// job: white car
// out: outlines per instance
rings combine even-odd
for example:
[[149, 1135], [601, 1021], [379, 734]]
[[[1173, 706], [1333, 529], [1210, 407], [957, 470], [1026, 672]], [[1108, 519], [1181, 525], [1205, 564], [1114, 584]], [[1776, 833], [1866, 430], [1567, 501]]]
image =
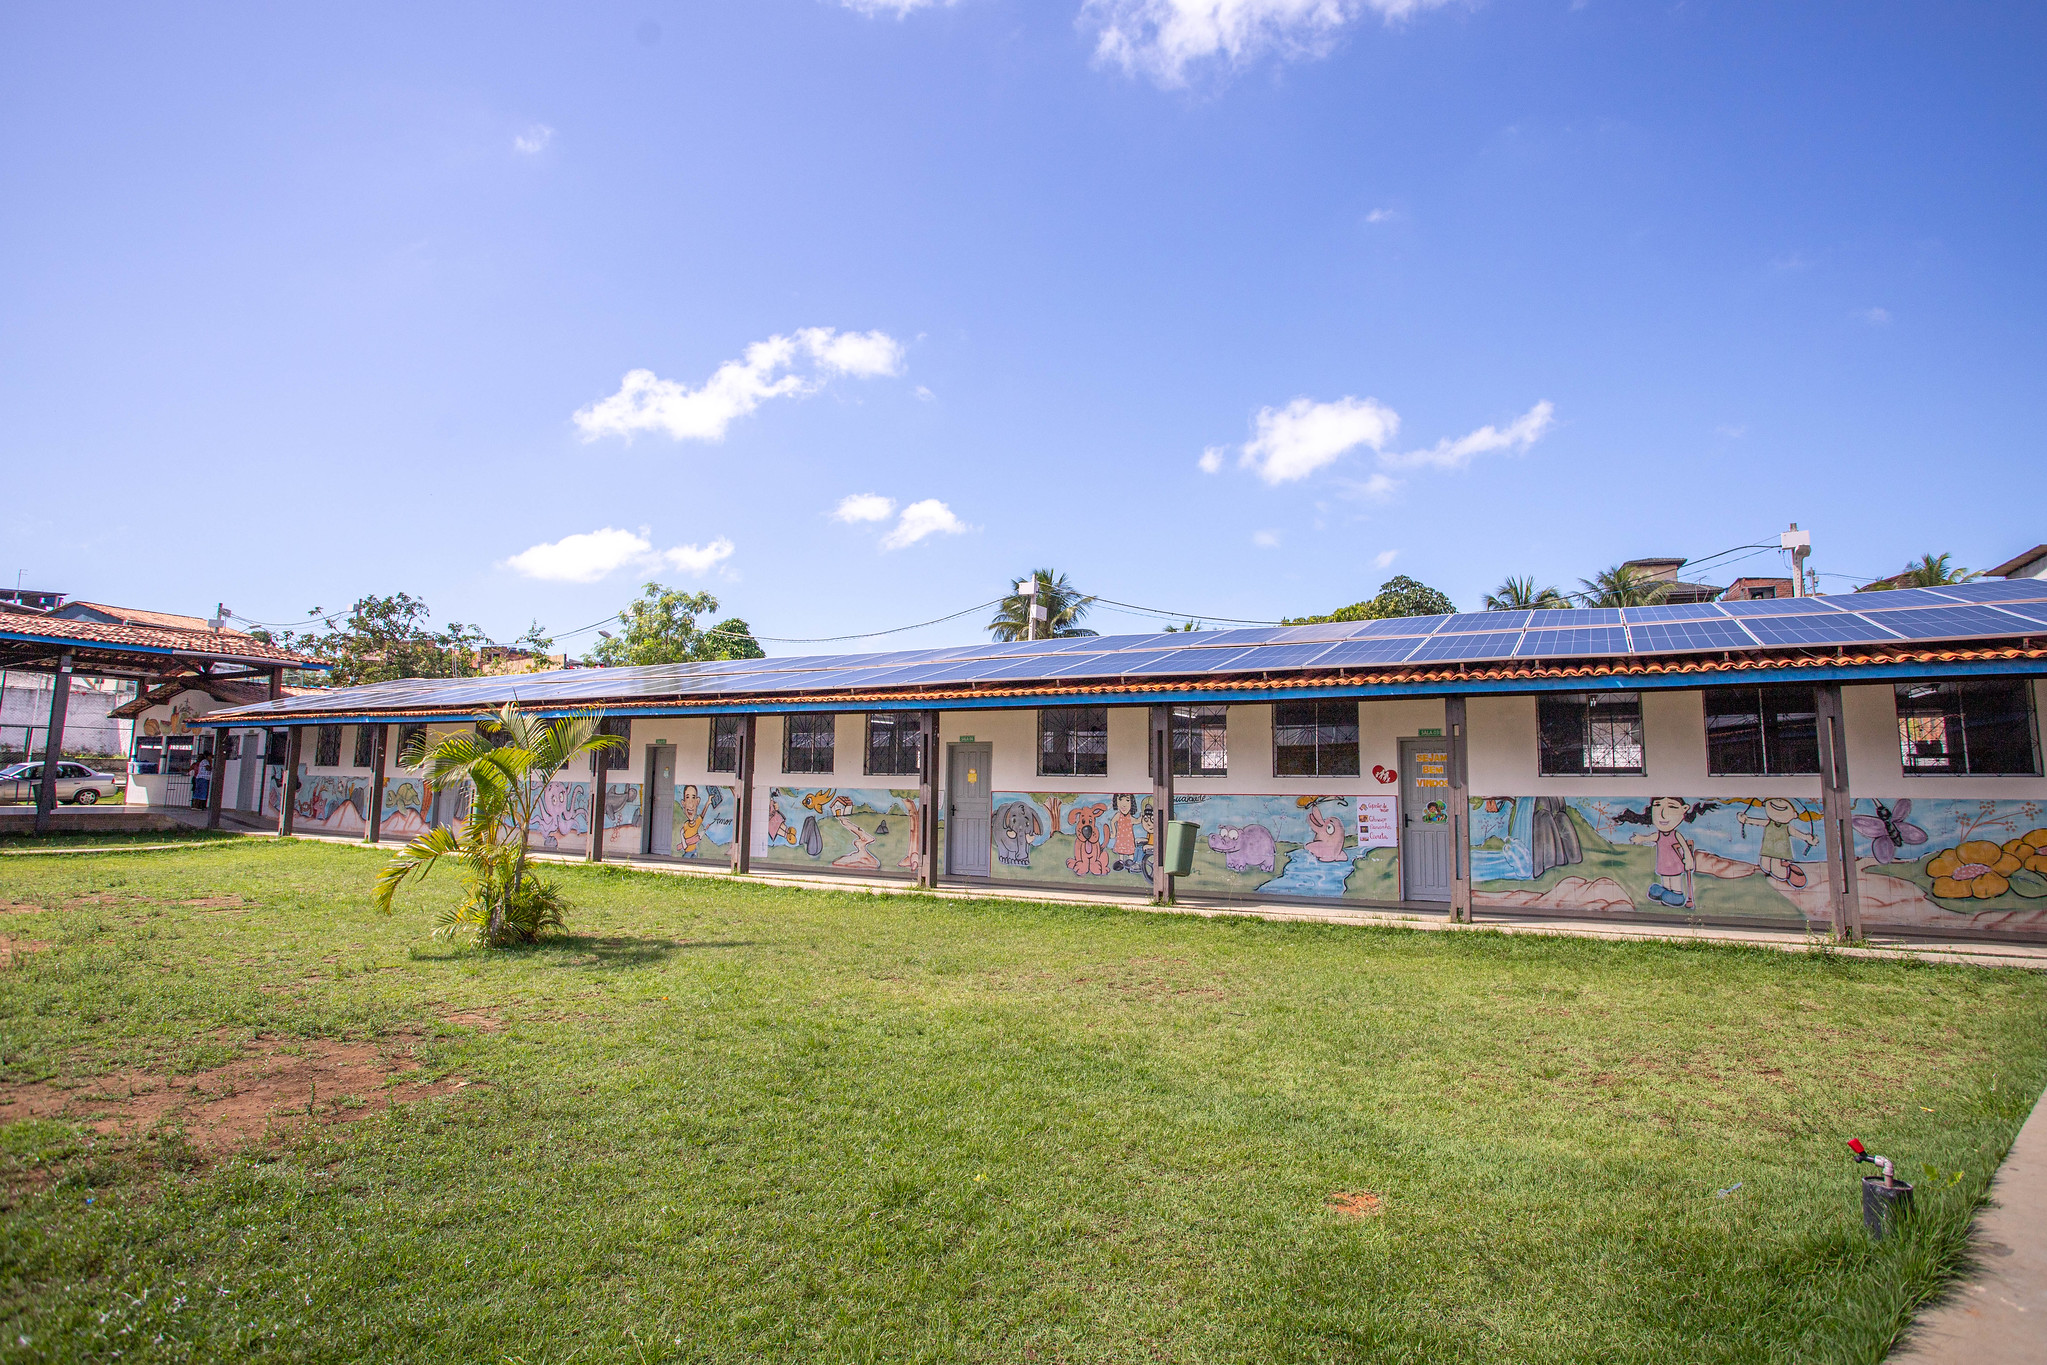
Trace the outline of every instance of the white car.
[[[124, 784], [120, 778], [92, 770], [77, 762], [65, 760], [59, 762], [57, 770], [57, 799], [61, 802], [90, 805], [119, 793]], [[36, 761], [16, 764], [0, 770], [0, 802], [33, 802], [37, 799], [44, 764]]]

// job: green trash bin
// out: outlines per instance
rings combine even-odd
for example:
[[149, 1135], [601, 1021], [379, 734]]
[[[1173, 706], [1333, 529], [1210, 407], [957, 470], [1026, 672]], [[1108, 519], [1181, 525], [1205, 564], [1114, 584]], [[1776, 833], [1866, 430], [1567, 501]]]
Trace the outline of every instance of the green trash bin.
[[1196, 843], [1200, 828], [1198, 822], [1171, 820], [1166, 823], [1165, 868], [1171, 875], [1184, 876], [1192, 873]]

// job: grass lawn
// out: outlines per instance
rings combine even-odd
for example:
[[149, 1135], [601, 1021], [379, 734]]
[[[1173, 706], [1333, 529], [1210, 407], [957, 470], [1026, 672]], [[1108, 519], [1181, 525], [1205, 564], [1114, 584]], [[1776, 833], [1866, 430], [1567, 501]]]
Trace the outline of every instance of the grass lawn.
[[[384, 919], [367, 905], [376, 854], [346, 847], [233, 839], [169, 852], [0, 859], [0, 1113], [40, 1112], [0, 1126], [0, 1355], [8, 1359], [740, 1360], [1874, 1361], [1957, 1263], [1968, 1213], [2047, 1076], [2047, 980], [2033, 974], [1737, 949], [1207, 920], [1082, 907], [796, 891], [596, 868], [565, 868], [577, 938], [493, 955], [428, 938], [432, 909], [456, 884], [439, 875]], [[1869, 1243], [1843, 1141], [1858, 1135], [1921, 1184], [1921, 1215], [1905, 1237]]]

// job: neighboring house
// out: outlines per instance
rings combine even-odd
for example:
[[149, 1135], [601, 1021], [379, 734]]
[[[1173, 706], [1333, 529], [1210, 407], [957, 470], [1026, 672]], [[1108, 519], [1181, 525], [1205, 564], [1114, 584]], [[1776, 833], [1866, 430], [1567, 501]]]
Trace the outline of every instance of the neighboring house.
[[[215, 737], [198, 719], [221, 707], [250, 705], [270, 699], [268, 682], [194, 678], [182, 679], [152, 688], [114, 710], [114, 716], [133, 724], [133, 738], [129, 753], [128, 805], [189, 805], [191, 798], [191, 773], [199, 759], [214, 757]], [[227, 808], [254, 811], [261, 807], [265, 765], [275, 766], [280, 774], [283, 760], [282, 730], [274, 743], [261, 730], [240, 733], [226, 758], [227, 780], [223, 803]], [[298, 697], [316, 693], [319, 689], [284, 687], [283, 696]]]
[[1744, 577], [1737, 579], [1727, 587], [1717, 600], [1725, 602], [1752, 600], [1771, 600], [1796, 596], [1794, 581], [1788, 577]]
[[1986, 570], [1983, 576], [2009, 579], [2018, 578], [2038, 578], [2047, 577], [2047, 543], [2034, 547], [1996, 567]]
[[509, 646], [487, 645], [478, 650], [478, 671], [480, 675], [493, 676], [554, 671], [573, 667], [567, 654], [552, 655], [527, 652]]
[[[90, 755], [122, 755], [128, 752], [130, 726], [111, 713], [136, 694], [136, 685], [131, 681], [73, 675], [71, 685], [64, 748], [66, 753]], [[0, 756], [10, 760], [40, 755], [52, 701], [52, 675], [7, 670], [0, 677]]]
[[52, 592], [14, 588], [0, 588], [0, 603], [22, 606], [37, 610], [47, 610], [56, 606], [62, 601], [64, 594]]
[[1721, 594], [1721, 589], [1711, 585], [1680, 580], [1677, 575], [1687, 561], [1682, 558], [1652, 558], [1624, 560], [1622, 567], [1635, 570], [1648, 578], [1668, 585], [1663, 601], [1667, 605], [1676, 605], [1712, 601]]

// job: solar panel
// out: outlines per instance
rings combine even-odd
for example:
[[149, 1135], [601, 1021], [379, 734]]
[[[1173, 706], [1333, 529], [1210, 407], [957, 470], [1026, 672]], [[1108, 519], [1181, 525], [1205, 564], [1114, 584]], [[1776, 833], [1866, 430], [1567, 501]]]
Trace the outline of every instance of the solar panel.
[[1680, 604], [1635, 606], [1622, 609], [1625, 620], [1631, 625], [1643, 622], [1662, 622], [1725, 619], [1725, 615], [1716, 603], [1701, 602]]
[[1436, 634], [1491, 632], [1521, 629], [1536, 612], [1527, 610], [1487, 611], [1460, 614], [1446, 618]]
[[[1861, 592], [1849, 595], [1837, 605], [1843, 610], [1861, 612], [1921, 607], [1950, 606], [1969, 599], [1959, 595], [1952, 595], [1953, 588], [1937, 589], [1897, 589]], [[1816, 599], [1799, 599], [1809, 601]]]
[[1245, 649], [1230, 649], [1185, 648], [1169, 651], [1147, 662], [1125, 667], [1121, 671], [1133, 674], [1201, 674], [1217, 671], [1227, 671], [1238, 659], [1257, 651]]
[[1985, 579], [1941, 589], [1943, 592], [1973, 601], [2023, 601], [2047, 598], [2047, 579], [2031, 578], [2013, 578], [2009, 579]]
[[1408, 663], [1464, 661], [1503, 658], [1511, 656], [1522, 632], [1510, 630], [1480, 633], [1439, 634], [1421, 642], [1406, 659]]
[[1651, 622], [1632, 624], [1629, 629], [1633, 651], [1653, 653], [1740, 648], [1752, 648], [1754, 641], [1738, 622], [1724, 617], [1714, 620]]
[[2012, 602], [2001, 605], [1999, 609], [2021, 618], [2026, 621], [2041, 624], [2047, 624], [2047, 600], [2038, 603]]
[[1728, 614], [1742, 617], [1778, 615], [1806, 615], [1836, 611], [1836, 607], [1827, 598], [1791, 597], [1790, 598], [1754, 599], [1719, 603], [1720, 607]]
[[1531, 628], [1547, 630], [1609, 626], [1619, 626], [1624, 623], [1621, 610], [1609, 608], [1568, 608], [1543, 611], [1537, 621], [1532, 623]]
[[1267, 645], [1249, 649], [1235, 659], [1232, 670], [1265, 670], [1298, 668], [1320, 660], [1333, 646], [1322, 641], [1302, 644]]
[[1971, 605], [1954, 605], [1899, 611], [1865, 609], [1857, 614], [1909, 639], [1924, 640], [1970, 636], [2018, 635], [2028, 633], [2029, 623], [2010, 612], [1994, 607]]
[[1851, 613], [1837, 612], [1830, 614], [1750, 617], [1744, 623], [1759, 642], [1765, 645], [1809, 646], [1894, 640], [1895, 636]]
[[[1532, 658], [1555, 658], [1625, 653], [1627, 649], [1627, 631], [1618, 625], [1559, 629], [1532, 629], [1524, 633], [1515, 657]], [[1562, 614], [1552, 611], [1544, 616]]]
[[1353, 623], [1349, 623], [1349, 633], [1342, 638], [1348, 639], [1405, 636], [1424, 636], [1434, 634], [1441, 626], [1456, 618], [1449, 616], [1438, 615], [1389, 618]]
[[1417, 645], [1413, 639], [1367, 639], [1343, 642], [1332, 646], [1314, 662], [1321, 668], [1363, 666], [1401, 662]]

